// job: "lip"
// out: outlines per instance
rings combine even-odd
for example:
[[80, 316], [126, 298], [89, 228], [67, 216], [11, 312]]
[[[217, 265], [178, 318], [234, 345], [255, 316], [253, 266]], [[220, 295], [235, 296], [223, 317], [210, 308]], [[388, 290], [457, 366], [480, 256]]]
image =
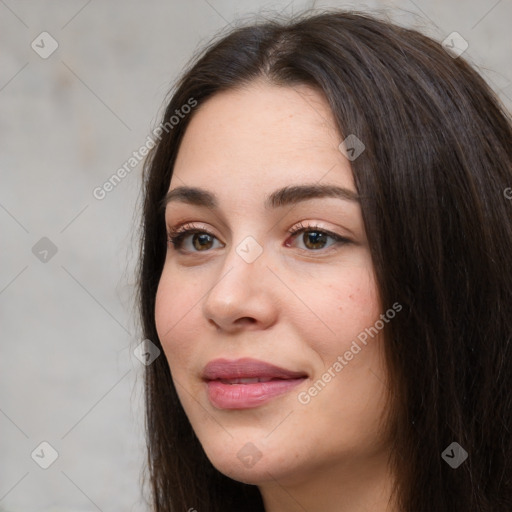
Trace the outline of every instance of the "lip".
[[[272, 399], [286, 393], [304, 381], [308, 377], [305, 372], [289, 370], [259, 360], [248, 358], [236, 359], [238, 360], [217, 359], [210, 362], [206, 365], [202, 373], [202, 377], [206, 384], [208, 397], [212, 405], [220, 409], [246, 409], [260, 406]], [[241, 379], [263, 379], [263, 382], [237, 382], [232, 383], [228, 381], [237, 381]]]

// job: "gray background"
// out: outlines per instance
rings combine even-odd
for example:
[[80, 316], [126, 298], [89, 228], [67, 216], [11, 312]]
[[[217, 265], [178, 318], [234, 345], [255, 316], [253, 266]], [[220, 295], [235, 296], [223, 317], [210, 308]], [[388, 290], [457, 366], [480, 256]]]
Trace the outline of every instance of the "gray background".
[[[194, 51], [230, 23], [262, 11], [296, 12], [305, 7], [354, 6], [362, 10], [384, 9], [394, 21], [422, 29], [440, 41], [456, 30], [470, 43], [464, 56], [479, 68], [510, 111], [512, 104], [511, 0], [417, 0], [354, 2], [257, 1], [211, 0], [124, 2], [90, 0], [56, 1], [0, 0], [0, 182], [0, 315], [1, 337], [0, 380], [0, 511], [148, 511], [141, 489], [144, 449], [141, 379], [143, 366], [132, 353], [139, 340], [133, 303], [134, 269], [137, 253], [136, 227], [142, 164], [137, 165], [102, 201], [92, 195], [142, 145], [160, 118], [166, 93]], [[30, 456], [42, 441], [49, 442], [60, 455], [48, 469], [41, 469]], [[44, 60], [30, 45], [45, 30], [59, 43], [56, 51]], [[50, 452], [44, 448], [36, 450], [35, 460], [49, 460]], [[46, 236], [58, 250], [53, 256], [44, 241], [32, 247]]]

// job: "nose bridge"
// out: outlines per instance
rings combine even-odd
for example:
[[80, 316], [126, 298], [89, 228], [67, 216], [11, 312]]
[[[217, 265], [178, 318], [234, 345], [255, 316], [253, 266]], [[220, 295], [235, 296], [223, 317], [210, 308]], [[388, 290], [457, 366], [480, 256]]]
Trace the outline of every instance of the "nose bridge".
[[[237, 243], [232, 245], [227, 251], [217, 283], [216, 288], [226, 286], [230, 289], [233, 287], [232, 293], [239, 295], [245, 290], [260, 288], [258, 284], [263, 284], [263, 276], [268, 270], [266, 266], [268, 254], [264, 254], [263, 245], [258, 242], [252, 235], [248, 235]], [[241, 290], [236, 289], [241, 286]]]
[[270, 321], [275, 308], [272, 304], [272, 292], [268, 284], [268, 271], [267, 264], [268, 260], [262, 245], [253, 236], [248, 235], [228, 249], [216, 280], [205, 298], [203, 309], [206, 317], [225, 329], [229, 329], [238, 319], [247, 318], [265, 323]]

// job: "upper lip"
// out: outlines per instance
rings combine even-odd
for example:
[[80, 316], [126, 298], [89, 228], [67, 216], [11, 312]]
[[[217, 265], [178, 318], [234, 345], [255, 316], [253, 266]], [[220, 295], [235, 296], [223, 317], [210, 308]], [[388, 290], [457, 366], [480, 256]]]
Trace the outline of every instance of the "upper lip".
[[202, 374], [202, 378], [207, 381], [223, 379], [260, 378], [293, 379], [308, 377], [305, 372], [288, 370], [263, 361], [249, 358], [235, 359], [237, 360], [217, 359], [210, 361], [204, 368]]

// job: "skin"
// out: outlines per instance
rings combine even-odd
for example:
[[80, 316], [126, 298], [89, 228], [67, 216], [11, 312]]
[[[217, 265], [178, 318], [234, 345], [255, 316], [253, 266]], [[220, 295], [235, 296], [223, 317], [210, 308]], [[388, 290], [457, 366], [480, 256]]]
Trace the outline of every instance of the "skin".
[[[170, 243], [156, 298], [156, 325], [182, 405], [209, 459], [217, 469], [233, 479], [259, 486], [267, 512], [324, 511], [351, 512], [396, 510], [388, 503], [394, 482], [388, 468], [389, 440], [384, 427], [387, 379], [381, 334], [374, 336], [332, 380], [306, 404], [298, 402], [298, 393], [307, 391], [350, 347], [359, 334], [380, 319], [381, 307], [359, 203], [332, 197], [315, 198], [272, 210], [264, 208], [265, 198], [276, 189], [293, 184], [334, 184], [356, 192], [349, 160], [337, 149], [342, 140], [324, 96], [308, 86], [281, 87], [259, 80], [239, 90], [216, 94], [200, 107], [191, 120], [179, 150], [169, 190], [185, 185], [204, 188], [217, 195], [219, 210], [173, 201], [165, 208], [168, 230], [188, 222], [214, 236], [199, 243], [193, 234], [185, 237], [180, 251]], [[223, 410], [211, 405], [200, 373], [209, 361], [219, 358], [235, 359], [247, 356], [308, 374], [308, 379], [293, 390], [253, 409]], [[341, 244], [328, 237], [324, 247], [316, 248], [306, 232], [292, 237], [287, 231], [301, 224], [318, 226], [351, 240]], [[249, 264], [235, 250], [247, 236], [253, 236], [264, 252]], [[236, 455], [247, 442], [258, 461], [249, 467]]]

